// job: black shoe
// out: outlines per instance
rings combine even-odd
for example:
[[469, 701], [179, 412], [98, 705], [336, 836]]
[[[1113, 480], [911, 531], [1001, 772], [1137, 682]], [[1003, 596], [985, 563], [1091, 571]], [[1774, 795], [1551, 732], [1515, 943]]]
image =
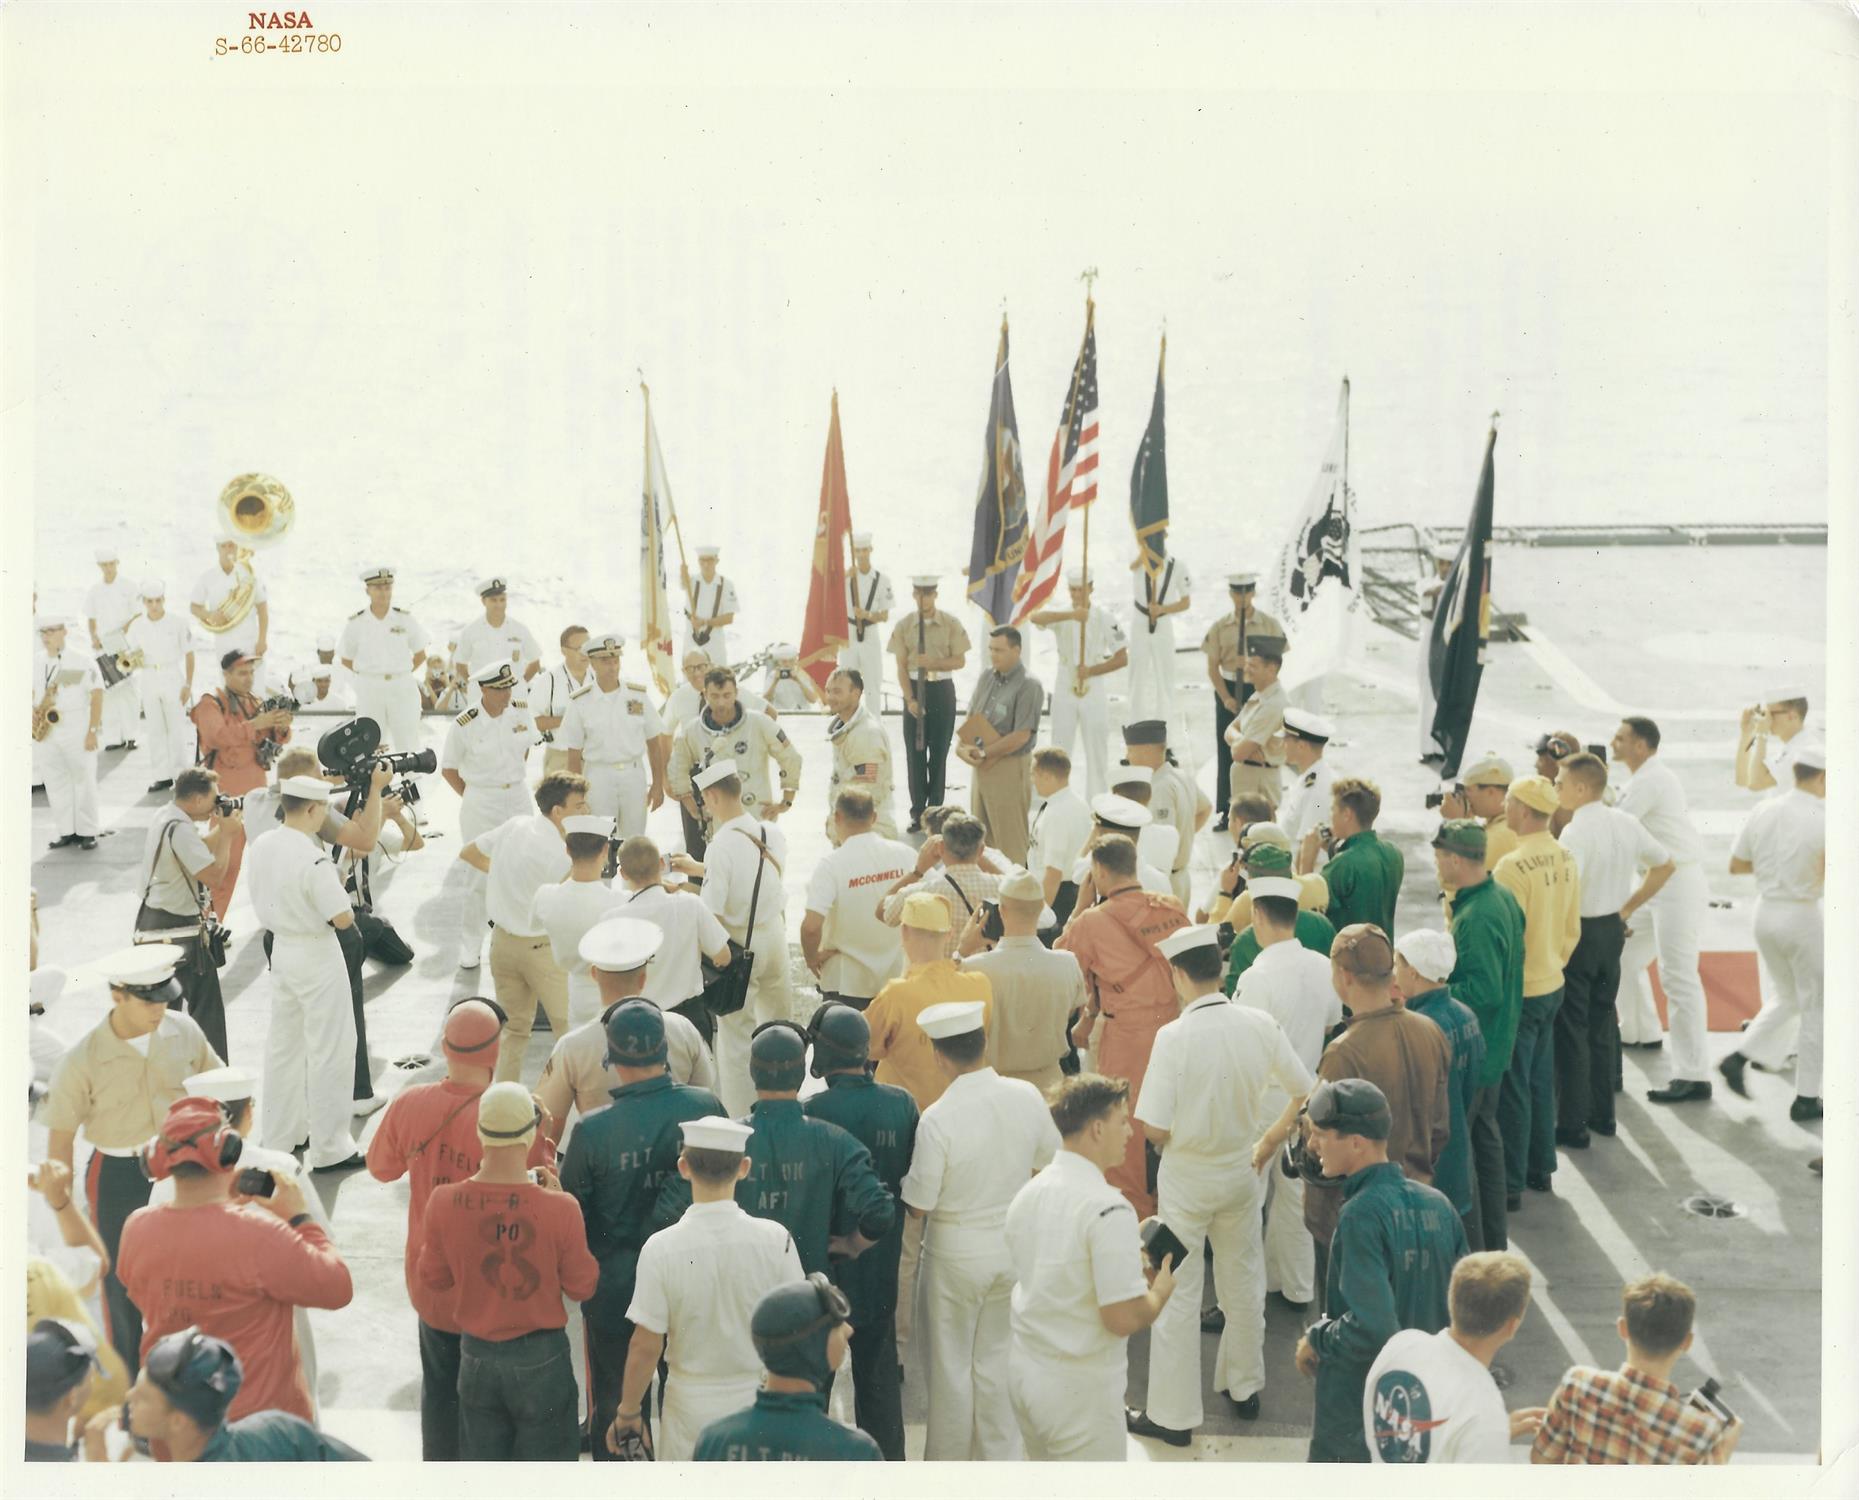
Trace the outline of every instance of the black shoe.
[[78, 849], [86, 852], [95, 850], [97, 846], [97, 839], [92, 836], [81, 836], [76, 840]]
[[1219, 1333], [1225, 1329], [1226, 1321], [1224, 1311], [1216, 1305], [1203, 1312], [1201, 1316], [1200, 1325], [1202, 1332]]
[[1178, 1430], [1163, 1427], [1153, 1421], [1140, 1409], [1125, 1407], [1126, 1429], [1131, 1435], [1156, 1439], [1175, 1447], [1188, 1447], [1192, 1441], [1192, 1430]]
[[1808, 1164], [1808, 1169], [1816, 1175], [1824, 1175], [1824, 1156], [1812, 1159]]
[[1235, 1414], [1241, 1421], [1256, 1421], [1260, 1414], [1260, 1395], [1256, 1393], [1241, 1401], [1228, 1396]]
[[306, 1138], [306, 1139], [298, 1143], [291, 1148], [292, 1154], [300, 1155], [308, 1150], [311, 1142]]
[[1663, 1049], [1663, 1038], [1648, 1041], [1643, 1041], [1624, 1045], [1647, 1051]]
[[1744, 1075], [1748, 1060], [1740, 1052], [1732, 1051], [1718, 1064], [1718, 1072], [1722, 1075], [1731, 1091], [1738, 1096], [1745, 1098], [1749, 1097]]
[[106, 753], [122, 751], [132, 748], [129, 742], [124, 741], [102, 747]]
[[75, 834], [69, 834], [48, 843], [47, 847], [54, 850], [77, 843], [79, 837]]
[[311, 1168], [314, 1173], [331, 1173], [351, 1171], [366, 1165], [365, 1155], [357, 1151], [346, 1159], [337, 1162]]
[[146, 793], [156, 793], [172, 788], [172, 781], [157, 781], [149, 785], [146, 789]]
[[1616, 1136], [1618, 1128], [1614, 1120], [1596, 1121], [1591, 1120], [1587, 1128], [1595, 1134], [1611, 1138]]
[[1546, 1193], [1552, 1192], [1552, 1178], [1546, 1174], [1529, 1174], [1526, 1178], [1526, 1185], [1528, 1189], [1535, 1192]]
[[1796, 1096], [1790, 1107], [1789, 1116], [1792, 1121], [1800, 1122], [1824, 1118], [1823, 1104], [1819, 1097]]
[[920, 816], [913, 816], [905, 830], [907, 834], [917, 834], [922, 832], [922, 826]]
[[1521, 1210], [1523, 1203], [1523, 1195], [1519, 1194], [1507, 1194], [1506, 1203], [1508, 1211], [1513, 1213]]
[[1564, 1131], [1559, 1129], [1555, 1132], [1555, 1143], [1567, 1149], [1578, 1150], [1588, 1149], [1592, 1141], [1588, 1129], [1584, 1129]]
[[1212, 831], [1219, 832], [1227, 831], [1229, 826], [1229, 814], [1222, 810], [1210, 825]]
[[1663, 1088], [1647, 1091], [1648, 1101], [1664, 1104], [1709, 1100], [1712, 1096], [1712, 1084], [1706, 1081], [1675, 1080]]

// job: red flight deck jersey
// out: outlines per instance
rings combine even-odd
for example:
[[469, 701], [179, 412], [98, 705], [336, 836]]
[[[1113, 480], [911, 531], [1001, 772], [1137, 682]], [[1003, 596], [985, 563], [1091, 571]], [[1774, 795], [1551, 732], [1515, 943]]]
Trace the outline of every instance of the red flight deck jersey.
[[310, 1218], [293, 1227], [258, 1206], [223, 1202], [184, 1208], [171, 1204], [141, 1208], [129, 1217], [121, 1238], [117, 1272], [145, 1322], [140, 1354], [145, 1361], [156, 1340], [193, 1325], [231, 1345], [244, 1366], [244, 1381], [226, 1416], [229, 1422], [260, 1411], [280, 1410], [312, 1422], [313, 1410], [295, 1335], [293, 1307], [336, 1309], [349, 1305], [353, 1291], [350, 1272], [322, 1229]]
[[488, 1341], [504, 1341], [539, 1330], [566, 1327], [564, 1295], [578, 1302], [591, 1298], [599, 1280], [599, 1263], [588, 1249], [581, 1207], [572, 1195], [526, 1182], [489, 1184], [474, 1180], [449, 1186], [434, 1194], [427, 1209], [418, 1273], [426, 1289], [441, 1296], [443, 1309], [459, 1332]]
[[[479, 1099], [488, 1085], [466, 1085], [449, 1079], [404, 1089], [390, 1102], [366, 1151], [368, 1169], [375, 1178], [386, 1183], [407, 1175], [410, 1180], [404, 1272], [410, 1300], [419, 1318], [432, 1328], [452, 1334], [460, 1330], [450, 1321], [449, 1298], [427, 1289], [417, 1275], [428, 1204], [434, 1189], [466, 1180], [480, 1170], [482, 1147], [476, 1130]], [[539, 1131], [527, 1161], [530, 1166], [554, 1166], [554, 1145]]]

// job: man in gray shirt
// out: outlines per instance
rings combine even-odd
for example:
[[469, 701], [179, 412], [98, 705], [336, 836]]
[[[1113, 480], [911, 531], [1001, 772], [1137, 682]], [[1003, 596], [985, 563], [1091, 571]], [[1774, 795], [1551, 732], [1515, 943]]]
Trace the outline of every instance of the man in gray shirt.
[[[203, 896], [223, 874], [244, 822], [238, 810], [222, 816], [216, 810], [218, 774], [209, 768], [193, 767], [176, 774], [174, 800], [156, 814], [148, 830], [141, 869], [144, 890], [135, 925], [138, 938], [159, 934], [159, 940], [182, 944], [188, 954], [175, 969], [187, 1014], [195, 1020], [220, 1058], [228, 1053], [223, 1000], [216, 963], [199, 952]], [[195, 826], [202, 821], [208, 826], [204, 838]]]
[[987, 1061], [1004, 1077], [1019, 1078], [1045, 1091], [1061, 1082], [1060, 1058], [1069, 1050], [1068, 1029], [1072, 1014], [1083, 1009], [1087, 1000], [1081, 969], [1074, 954], [1045, 948], [1036, 933], [1045, 906], [1041, 880], [1022, 869], [1001, 882], [998, 901], [1003, 935], [987, 950], [981, 913], [969, 920], [958, 946], [961, 967], [987, 975], [993, 996]]
[[[987, 842], [1017, 864], [1025, 863], [1029, 841], [1028, 823], [1032, 792], [1030, 752], [1044, 702], [1044, 687], [1028, 673], [1022, 661], [1022, 635], [1016, 628], [1004, 625], [989, 632], [989, 666], [980, 673], [971, 699], [969, 719], [958, 729], [956, 754], [975, 771], [970, 808], [983, 824]], [[984, 719], [997, 737], [987, 744], [974, 721]]]

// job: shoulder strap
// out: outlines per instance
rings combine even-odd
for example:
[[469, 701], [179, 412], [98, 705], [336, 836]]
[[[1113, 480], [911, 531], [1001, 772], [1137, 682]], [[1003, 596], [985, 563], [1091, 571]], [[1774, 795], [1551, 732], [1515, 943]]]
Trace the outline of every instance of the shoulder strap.
[[[747, 831], [738, 829], [746, 837], [752, 837], [761, 853], [761, 858], [758, 862], [756, 877], [752, 889], [752, 898], [748, 921], [745, 927], [744, 951], [748, 951], [752, 948], [755, 919], [759, 903], [759, 893], [767, 864], [775, 864], [778, 872], [779, 866], [762, 837], [748, 835]], [[758, 823], [758, 831], [763, 827]]]
[[148, 905], [156, 870], [160, 862], [164, 848], [172, 852], [172, 838], [177, 822], [172, 819], [164, 829], [153, 858], [145, 882], [145, 887], [141, 902], [144, 907]]
[[972, 916], [975, 910], [974, 905], [961, 886], [945, 868], [941, 873], [946, 882], [954, 889], [961, 900], [968, 915]]

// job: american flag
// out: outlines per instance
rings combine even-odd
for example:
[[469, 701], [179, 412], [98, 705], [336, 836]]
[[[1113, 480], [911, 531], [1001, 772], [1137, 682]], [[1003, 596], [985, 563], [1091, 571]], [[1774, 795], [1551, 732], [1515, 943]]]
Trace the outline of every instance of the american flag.
[[1066, 526], [1070, 512], [1092, 504], [1097, 497], [1098, 439], [1098, 399], [1093, 304], [1088, 302], [1085, 336], [1069, 385], [1049, 461], [1045, 504], [1028, 541], [1017, 590], [1019, 597], [1012, 622], [1018, 625], [1046, 602], [1056, 587], [1062, 570]]

